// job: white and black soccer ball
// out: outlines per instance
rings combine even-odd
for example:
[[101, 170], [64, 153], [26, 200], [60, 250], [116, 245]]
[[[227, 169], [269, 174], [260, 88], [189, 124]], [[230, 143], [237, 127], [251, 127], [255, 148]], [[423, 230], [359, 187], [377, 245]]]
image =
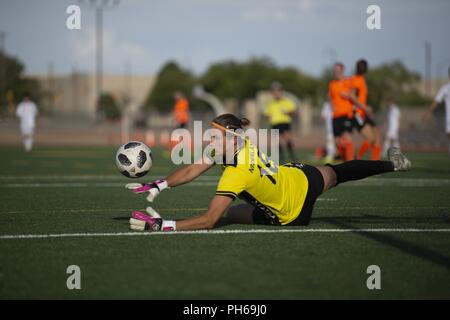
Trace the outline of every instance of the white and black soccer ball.
[[138, 141], [131, 141], [121, 146], [120, 146], [116, 154], [116, 163], [119, 170], [124, 176], [131, 178], [138, 178], [146, 175], [152, 166], [153, 162], [151, 151], [149, 147], [143, 143]]

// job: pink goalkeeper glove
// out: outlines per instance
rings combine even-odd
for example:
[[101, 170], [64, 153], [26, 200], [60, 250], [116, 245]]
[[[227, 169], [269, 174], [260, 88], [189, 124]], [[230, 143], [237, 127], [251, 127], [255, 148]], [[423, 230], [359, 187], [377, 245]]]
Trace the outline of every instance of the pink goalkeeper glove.
[[159, 214], [151, 207], [146, 208], [147, 214], [139, 211], [134, 211], [129, 221], [131, 229], [138, 231], [176, 231], [176, 222], [169, 220], [163, 220]]
[[148, 184], [132, 183], [127, 184], [125, 188], [130, 189], [136, 194], [148, 192], [149, 194], [146, 199], [150, 202], [153, 202], [155, 198], [159, 195], [159, 193], [165, 189], [169, 188], [169, 187], [166, 180], [157, 180]]

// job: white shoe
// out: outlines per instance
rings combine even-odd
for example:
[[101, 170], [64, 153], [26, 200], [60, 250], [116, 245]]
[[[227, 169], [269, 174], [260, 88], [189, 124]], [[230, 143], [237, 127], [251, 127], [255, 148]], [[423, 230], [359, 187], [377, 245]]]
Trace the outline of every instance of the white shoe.
[[411, 168], [411, 161], [401, 152], [399, 148], [395, 147], [390, 147], [387, 152], [388, 156], [388, 159], [393, 163], [395, 172], [396, 171], [409, 171]]

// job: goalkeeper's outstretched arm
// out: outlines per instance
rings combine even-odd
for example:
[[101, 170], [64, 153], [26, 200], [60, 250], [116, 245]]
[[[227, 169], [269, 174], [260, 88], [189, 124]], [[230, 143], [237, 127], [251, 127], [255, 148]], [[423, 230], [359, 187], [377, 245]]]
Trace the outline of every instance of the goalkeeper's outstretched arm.
[[144, 193], [148, 193], [147, 199], [149, 202], [153, 202], [155, 198], [159, 195], [159, 193], [168, 188], [177, 186], [185, 184], [193, 180], [212, 167], [214, 163], [207, 159], [203, 159], [198, 161], [193, 164], [187, 165], [175, 171], [166, 178], [162, 180], [157, 180], [150, 183], [143, 184], [139, 183], [130, 183], [126, 185], [126, 188], [133, 190], [133, 192], [137, 194]]
[[176, 221], [176, 230], [189, 230], [208, 229], [212, 229], [228, 207], [232, 201], [231, 197], [216, 195], [212, 200], [209, 207], [207, 212], [203, 214], [190, 218]]
[[211, 168], [212, 164], [210, 164], [203, 162], [198, 162], [193, 164], [187, 165], [175, 171], [165, 178], [169, 187], [173, 187], [185, 184], [193, 180]]

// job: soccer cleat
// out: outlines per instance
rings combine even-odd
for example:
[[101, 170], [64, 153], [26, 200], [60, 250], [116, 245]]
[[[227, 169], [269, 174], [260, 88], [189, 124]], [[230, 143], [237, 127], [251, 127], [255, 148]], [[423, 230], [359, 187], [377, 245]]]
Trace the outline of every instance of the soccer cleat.
[[396, 171], [409, 171], [411, 168], [411, 163], [409, 159], [400, 151], [400, 148], [396, 147], [390, 147], [387, 152], [388, 156], [388, 159], [393, 163], [395, 172]]

